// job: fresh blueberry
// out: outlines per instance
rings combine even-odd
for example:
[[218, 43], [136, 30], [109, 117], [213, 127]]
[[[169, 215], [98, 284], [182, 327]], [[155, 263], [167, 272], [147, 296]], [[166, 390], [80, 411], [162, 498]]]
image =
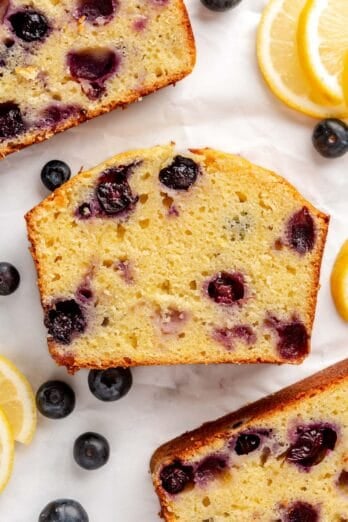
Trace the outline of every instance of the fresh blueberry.
[[297, 430], [297, 439], [289, 448], [286, 454], [286, 458], [289, 462], [306, 467], [314, 466], [322, 462], [329, 450], [334, 450], [337, 440], [337, 433], [332, 427], [325, 426], [312, 425], [314, 426], [300, 427]]
[[301, 357], [308, 353], [309, 345], [309, 337], [305, 325], [299, 321], [294, 321], [290, 323], [279, 323], [276, 328], [279, 338], [277, 346], [280, 355], [285, 359], [292, 360]]
[[49, 30], [49, 26], [48, 21], [44, 15], [36, 11], [29, 9], [25, 10], [19, 11], [11, 15], [9, 19], [13, 31], [17, 37], [27, 42], [31, 42], [41, 40], [46, 36]]
[[248, 454], [254, 451], [259, 448], [261, 442], [260, 438], [257, 434], [249, 433], [243, 433], [238, 436], [235, 446], [235, 452], [239, 455], [243, 455]]
[[245, 292], [244, 278], [241, 274], [237, 273], [220, 272], [209, 282], [207, 290], [210, 298], [214, 300], [218, 304], [231, 306], [235, 302], [244, 298]]
[[201, 0], [203, 5], [209, 9], [215, 11], [220, 11], [220, 12], [228, 10], [237, 6], [241, 1], [242, 0]]
[[87, 470], [95, 470], [105, 465], [109, 459], [110, 451], [109, 442], [101, 435], [90, 431], [79, 436], [74, 443], [73, 455], [75, 460], [78, 465]]
[[228, 464], [228, 460], [226, 456], [222, 455], [212, 455], [205, 457], [202, 461], [197, 467], [194, 474], [196, 482], [205, 482], [212, 479], [217, 475], [221, 473], [226, 469]]
[[116, 5], [117, 5], [115, 0], [80, 0], [77, 12], [78, 17], [84, 17], [87, 21], [92, 23], [97, 22], [105, 23], [110, 20], [115, 10]]
[[187, 190], [196, 182], [199, 172], [199, 167], [192, 159], [178, 155], [177, 155], [171, 164], [161, 170], [159, 174], [159, 178], [160, 182], [171, 189], [180, 190]]
[[11, 264], [7, 262], [0, 262], [0, 296], [6, 296], [11, 294], [18, 288], [20, 281], [20, 276], [18, 270]]
[[314, 129], [312, 139], [315, 148], [323, 157], [333, 159], [344, 155], [348, 150], [348, 126], [342, 121], [330, 118], [319, 122]]
[[69, 180], [71, 174], [71, 170], [69, 166], [65, 162], [58, 160], [52, 160], [45, 164], [41, 172], [41, 179], [43, 183], [48, 190], [53, 191], [59, 187], [64, 183]]
[[69, 415], [75, 409], [75, 394], [71, 387], [64, 382], [51, 380], [41, 385], [36, 394], [36, 405], [41, 414], [52, 419], [60, 419]]
[[99, 180], [96, 189], [96, 195], [99, 203], [106, 214], [111, 215], [115, 215], [132, 208], [137, 201], [137, 197], [133, 195], [127, 179], [129, 167], [121, 167], [117, 168], [112, 168], [105, 171]]
[[45, 325], [48, 329], [48, 333], [58, 342], [65, 344], [69, 344], [73, 337], [74, 333], [84, 333], [86, 326], [86, 320], [79, 304], [75, 300], [71, 299], [69, 300], [64, 300], [56, 302], [53, 307], [49, 309], [45, 316]]
[[318, 522], [319, 518], [317, 510], [309, 504], [304, 502], [298, 502], [290, 508], [286, 514], [285, 522]]
[[313, 250], [315, 243], [315, 227], [313, 218], [306, 207], [303, 207], [300, 211], [296, 212], [288, 221], [286, 233], [288, 245], [294, 250], [295, 250], [300, 254], [304, 254]]
[[174, 463], [164, 467], [161, 471], [160, 476], [161, 483], [164, 490], [171, 494], [177, 494], [183, 491], [188, 484], [193, 483], [193, 478], [194, 476], [192, 467], [183, 465], [178, 459]]
[[104, 370], [90, 370], [88, 377], [88, 382], [90, 390], [95, 397], [104, 402], [109, 402], [118, 400], [126, 395], [129, 391], [132, 385], [132, 375], [129, 368], [116, 367]]
[[79, 502], [69, 499], [60, 499], [50, 503], [44, 508], [39, 517], [38, 522], [89, 522], [89, 518], [86, 512]]
[[10, 102], [0, 103], [0, 139], [6, 139], [13, 138], [24, 132], [26, 127], [19, 107], [16, 103]]

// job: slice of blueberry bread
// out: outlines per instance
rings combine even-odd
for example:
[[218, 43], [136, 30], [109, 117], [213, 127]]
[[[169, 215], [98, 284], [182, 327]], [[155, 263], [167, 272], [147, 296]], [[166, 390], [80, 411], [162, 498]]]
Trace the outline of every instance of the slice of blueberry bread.
[[308, 353], [315, 308], [321, 260], [329, 218], [318, 211], [282, 178], [239, 157], [207, 149], [178, 155], [171, 145], [121, 154], [87, 172], [82, 172], [27, 214], [28, 231], [36, 264], [51, 353], [57, 362], [73, 370], [83, 367], [100, 368], [118, 365], [243, 362], [300, 363]]
[[348, 359], [307, 379], [213, 422], [205, 424], [197, 430], [189, 432], [159, 448], [152, 457], [151, 466], [153, 481], [161, 503], [163, 518], [168, 522], [252, 522], [348, 522]]
[[176, 82], [191, 72], [195, 61], [195, 46], [188, 15], [182, 0], [33, 0], [29, 2], [21, 0], [0, 0], [0, 158], [25, 146], [44, 140], [61, 131], [120, 106], [124, 106], [160, 88]]

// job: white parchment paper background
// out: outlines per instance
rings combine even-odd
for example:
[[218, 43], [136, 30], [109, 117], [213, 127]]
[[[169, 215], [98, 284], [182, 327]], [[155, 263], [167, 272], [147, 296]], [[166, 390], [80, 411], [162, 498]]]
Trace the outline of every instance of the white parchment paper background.
[[[149, 456], [159, 444], [174, 436], [297, 380], [348, 355], [348, 327], [340, 320], [333, 307], [328, 284], [332, 263], [341, 243], [348, 235], [348, 157], [332, 161], [321, 159], [311, 147], [311, 133], [314, 121], [284, 108], [266, 89], [259, 74], [255, 57], [255, 30], [266, 0], [244, 0], [235, 10], [222, 14], [210, 13], [196, 0], [188, 3], [197, 42], [198, 62], [193, 74], [174, 88], [168, 88], [128, 108], [102, 117], [10, 157], [0, 163], [0, 258], [13, 263], [19, 268], [22, 279], [20, 289], [12, 296], [0, 298], [0, 351], [10, 357], [27, 374], [35, 389], [44, 381], [51, 378], [63, 378], [72, 384], [77, 394], [76, 412], [64, 420], [56, 421], [40, 418], [36, 437], [30, 448], [18, 447], [13, 478], [8, 488], [0, 497], [0, 522], [37, 522], [40, 511], [48, 501], [62, 497], [70, 497], [80, 501], [88, 512], [91, 522], [151, 522], [157, 520], [158, 504], [152, 490], [148, 469]], [[282, 174], [318, 206], [332, 216], [322, 273], [322, 287], [320, 292], [313, 339], [313, 353], [301, 367], [233, 366], [138, 368], [133, 371], [134, 385], [127, 397], [115, 403], [105, 404], [96, 400], [88, 391], [86, 371], [73, 378], [55, 366], [48, 356], [33, 264], [28, 252], [23, 214], [47, 195], [38, 175], [44, 163], [52, 159], [63, 159], [71, 165], [73, 172], [95, 165], [109, 156], [129, 148], [149, 146], [175, 140], [179, 148], [209, 146], [244, 155], [251, 160]], [[78, 435], [88, 429], [103, 433], [110, 441], [112, 452], [109, 464], [98, 471], [84, 472], [75, 465], [71, 456], [73, 442]]]

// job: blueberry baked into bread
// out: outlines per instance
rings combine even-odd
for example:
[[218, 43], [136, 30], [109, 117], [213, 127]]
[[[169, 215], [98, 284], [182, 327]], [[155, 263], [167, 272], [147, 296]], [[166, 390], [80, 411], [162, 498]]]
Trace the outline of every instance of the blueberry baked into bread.
[[305, 380], [198, 429], [183, 435], [159, 448], [152, 458], [151, 466], [153, 480], [162, 506], [162, 515], [166, 522], [252, 522], [347, 522], [348, 511], [348, 359]]
[[239, 157], [208, 149], [179, 154], [169, 145], [120, 154], [91, 170], [77, 175], [27, 214], [28, 233], [37, 270], [50, 351], [55, 360], [70, 369], [159, 364], [243, 362], [300, 363], [308, 354], [317, 294], [321, 260], [329, 218], [317, 210], [282, 178]]
[[61, 131], [120, 106], [124, 106], [160, 88], [176, 82], [191, 72], [195, 61], [195, 46], [188, 15], [182, 0], [34, 0], [27, 2], [20, 0], [0, 0], [0, 158], [25, 146], [44, 140]]

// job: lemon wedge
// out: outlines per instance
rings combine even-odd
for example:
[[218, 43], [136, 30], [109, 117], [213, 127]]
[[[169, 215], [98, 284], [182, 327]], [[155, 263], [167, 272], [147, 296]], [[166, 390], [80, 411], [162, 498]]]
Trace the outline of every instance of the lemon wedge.
[[31, 386], [25, 377], [16, 367], [13, 363], [4, 357], [0, 355], [0, 409], [5, 413], [12, 430], [14, 439], [19, 442], [26, 444], [30, 443], [35, 432], [37, 416], [36, 411], [35, 398]]
[[306, 4], [306, 0], [270, 0], [262, 16], [258, 31], [257, 44], [257, 54], [260, 68], [265, 79], [273, 93], [287, 105], [301, 112], [311, 116], [320, 118], [335, 117], [345, 117], [348, 113], [348, 108], [344, 105], [334, 105], [322, 96], [319, 90], [314, 86], [308, 78], [305, 70], [301, 63], [297, 35], [299, 17]]
[[338, 312], [345, 321], [348, 321], [348, 239], [343, 245], [336, 259], [331, 276], [331, 288], [332, 296]]
[[303, 64], [309, 77], [318, 90], [335, 103], [343, 103], [344, 99], [342, 87], [342, 79], [344, 56], [348, 48], [348, 0], [307, 0], [299, 20], [298, 33], [299, 48]]
[[9, 423], [5, 414], [0, 410], [0, 492], [4, 489], [8, 482], [11, 476], [13, 467], [14, 455], [14, 440], [11, 428]]

